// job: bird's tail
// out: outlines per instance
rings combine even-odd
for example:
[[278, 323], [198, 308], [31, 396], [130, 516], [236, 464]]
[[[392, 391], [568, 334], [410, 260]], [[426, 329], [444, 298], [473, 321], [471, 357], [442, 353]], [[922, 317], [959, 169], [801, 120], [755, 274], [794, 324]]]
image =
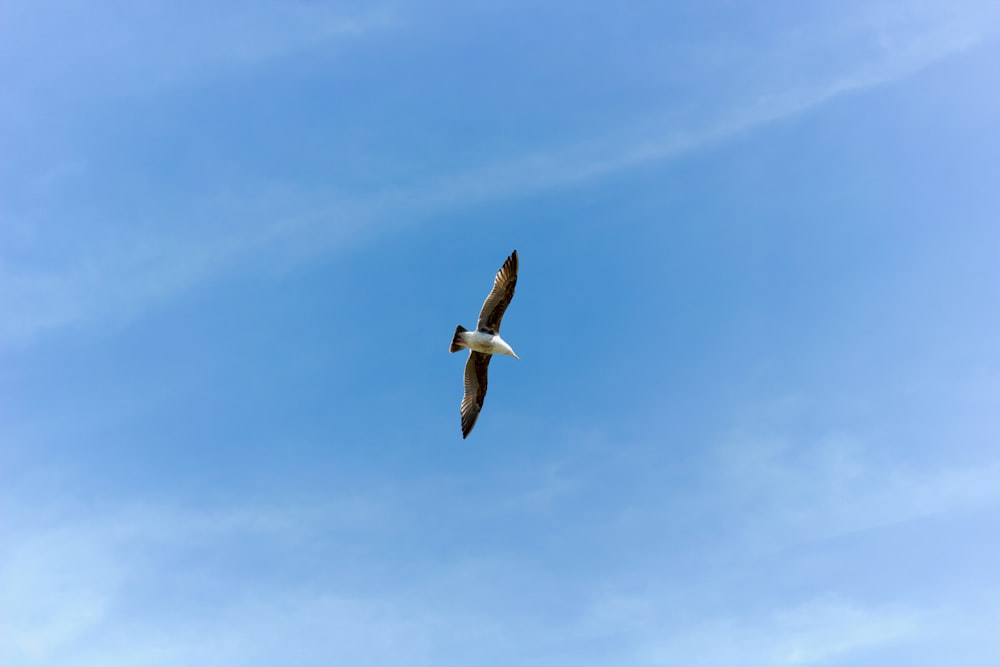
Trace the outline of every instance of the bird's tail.
[[459, 324], [456, 328], [454, 336], [450, 348], [450, 352], [453, 353], [458, 351], [466, 347], [462, 339], [461, 333], [462, 334], [469, 331]]

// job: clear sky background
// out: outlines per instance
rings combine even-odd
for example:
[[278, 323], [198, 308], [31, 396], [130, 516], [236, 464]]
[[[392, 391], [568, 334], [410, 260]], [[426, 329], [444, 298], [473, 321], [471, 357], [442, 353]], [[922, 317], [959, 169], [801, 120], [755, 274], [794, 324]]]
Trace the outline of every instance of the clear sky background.
[[[1000, 648], [1000, 10], [994, 0], [775, 2], [680, 0], [673, 2], [8, 2], [0, 5], [0, 662], [5, 667], [332, 666], [996, 666]], [[502, 331], [522, 359], [494, 359], [485, 409], [467, 442], [459, 434], [464, 355], [446, 352], [456, 323], [473, 326], [497, 268], [516, 247], [522, 272]]]

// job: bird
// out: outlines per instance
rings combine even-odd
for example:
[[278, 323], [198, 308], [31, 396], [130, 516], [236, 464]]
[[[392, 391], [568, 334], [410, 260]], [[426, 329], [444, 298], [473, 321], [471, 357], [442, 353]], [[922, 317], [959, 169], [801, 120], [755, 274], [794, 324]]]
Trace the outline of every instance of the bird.
[[460, 323], [456, 328], [450, 348], [451, 354], [465, 348], [470, 350], [464, 373], [464, 394], [461, 406], [461, 426], [463, 439], [467, 438], [476, 422], [482, 408], [487, 389], [487, 370], [493, 354], [503, 354], [520, 359], [509, 344], [500, 337], [499, 333], [501, 320], [514, 294], [518, 273], [518, 256], [516, 248], [505, 261], [495, 277], [493, 286], [481, 309], [475, 331], [466, 330]]

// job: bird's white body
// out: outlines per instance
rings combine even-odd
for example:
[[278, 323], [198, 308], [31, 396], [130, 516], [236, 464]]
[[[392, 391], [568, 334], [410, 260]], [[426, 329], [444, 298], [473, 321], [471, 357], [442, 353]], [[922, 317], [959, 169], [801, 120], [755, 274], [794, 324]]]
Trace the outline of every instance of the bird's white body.
[[518, 358], [509, 344], [498, 335], [480, 331], [466, 331], [457, 335], [464, 347], [479, 352], [487, 354], [505, 354], [513, 357]]

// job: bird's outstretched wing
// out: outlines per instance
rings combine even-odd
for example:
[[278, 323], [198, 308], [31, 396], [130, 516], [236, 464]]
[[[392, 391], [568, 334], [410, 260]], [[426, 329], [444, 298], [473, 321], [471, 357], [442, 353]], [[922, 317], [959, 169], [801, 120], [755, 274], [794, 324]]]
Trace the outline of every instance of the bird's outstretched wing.
[[482, 407], [487, 390], [487, 371], [492, 355], [482, 353], [471, 350], [466, 364], [464, 379], [465, 391], [461, 407], [461, 422], [463, 439], [467, 437], [475, 424]]
[[494, 334], [498, 333], [503, 315], [513, 296], [517, 280], [518, 268], [518, 257], [516, 249], [506, 260], [496, 275], [493, 287], [482, 307], [477, 326], [478, 330]]

